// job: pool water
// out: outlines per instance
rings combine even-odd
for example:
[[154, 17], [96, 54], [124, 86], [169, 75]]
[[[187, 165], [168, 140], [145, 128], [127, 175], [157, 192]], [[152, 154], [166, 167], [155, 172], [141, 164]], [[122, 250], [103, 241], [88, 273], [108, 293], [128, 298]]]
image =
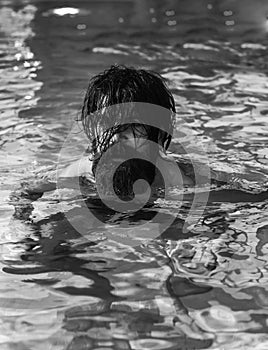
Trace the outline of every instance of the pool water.
[[[59, 349], [73, 350], [96, 349], [135, 350], [164, 349], [267, 350], [268, 346], [268, 200], [258, 194], [267, 191], [268, 177], [268, 79], [267, 2], [263, 0], [211, 1], [151, 1], [75, 1], [4, 0], [0, 6], [0, 127], [1, 231], [0, 350]], [[79, 234], [70, 218], [75, 222], [80, 222], [83, 199], [68, 194], [61, 202], [56, 191], [47, 193], [36, 201], [9, 199], [12, 191], [37, 170], [56, 167], [59, 155], [74, 120], [78, 116], [89, 77], [115, 63], [136, 66], [158, 71], [167, 78], [177, 104], [177, 124], [171, 149], [175, 158], [180, 156], [182, 138], [198, 154], [197, 142], [202, 143], [211, 169], [222, 179], [235, 178], [231, 184], [223, 185], [218, 200], [208, 202], [205, 208], [192, 212], [189, 201], [179, 202], [176, 195], [168, 200], [161, 200], [132, 214], [116, 214], [99, 206], [96, 198], [89, 199], [88, 207], [106, 224], [88, 226], [86, 235]], [[136, 239], [125, 235], [125, 228], [132, 228], [133, 236], [147, 220], [146, 233], [157, 230], [156, 222], [150, 221], [160, 207], [164, 219], [173, 221], [162, 234], [151, 239]], [[70, 159], [85, 147], [82, 136], [77, 134], [77, 142]], [[198, 220], [185, 231], [183, 224], [197, 214]], [[244, 193], [258, 196], [244, 200]], [[228, 194], [230, 189], [237, 191], [232, 199]]]

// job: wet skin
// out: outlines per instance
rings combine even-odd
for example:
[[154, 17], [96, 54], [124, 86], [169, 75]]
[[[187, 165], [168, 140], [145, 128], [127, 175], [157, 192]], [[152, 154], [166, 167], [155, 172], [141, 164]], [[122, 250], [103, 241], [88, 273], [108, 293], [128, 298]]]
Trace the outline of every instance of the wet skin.
[[[144, 131], [141, 126], [141, 129], [135, 128], [135, 135], [132, 129], [127, 129], [116, 135], [114, 139], [115, 143], [120, 145], [122, 152], [118, 154], [114, 160], [120, 162], [125, 161], [124, 154], [128, 155], [128, 156], [132, 154], [141, 155], [147, 159], [158, 168], [163, 169], [161, 174], [165, 180], [165, 187], [176, 187], [181, 188], [186, 185], [193, 186], [194, 182], [190, 177], [186, 176], [175, 161], [161, 151], [161, 146], [148, 140], [148, 137], [144, 136]], [[208, 201], [211, 202], [259, 202], [268, 198], [268, 190], [259, 194], [253, 194], [234, 189], [215, 190], [210, 191]], [[92, 172], [92, 163], [88, 158], [88, 156], [84, 156], [59, 172], [59, 178], [70, 178], [84, 175], [94, 181], [94, 178]], [[41, 179], [40, 180], [36, 180], [28, 186], [24, 187], [25, 194], [33, 195], [39, 193], [55, 190], [57, 186], [56, 182]], [[182, 200], [191, 201], [194, 195], [194, 194], [185, 194]], [[157, 174], [151, 186], [156, 186], [160, 182]], [[178, 169], [180, 175], [178, 177]]]

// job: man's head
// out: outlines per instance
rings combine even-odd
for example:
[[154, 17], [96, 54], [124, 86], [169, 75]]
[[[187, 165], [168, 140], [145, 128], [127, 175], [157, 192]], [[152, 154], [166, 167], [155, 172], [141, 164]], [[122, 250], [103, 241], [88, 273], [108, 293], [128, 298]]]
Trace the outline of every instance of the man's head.
[[[153, 164], [150, 165], [143, 160], [138, 161], [138, 155], [147, 153], [153, 163], [160, 145], [165, 150], [167, 149], [171, 140], [174, 123], [175, 103], [172, 94], [168, 89], [163, 78], [155, 72], [121, 66], [112, 66], [111, 68], [95, 76], [90, 80], [83, 104], [81, 119], [84, 130], [90, 142], [90, 150], [93, 157], [93, 173], [95, 176], [95, 171], [99, 160], [107, 150], [108, 148], [122, 140], [126, 149], [133, 150], [133, 157], [136, 160], [126, 162], [119, 167], [114, 180], [118, 185], [114, 185], [115, 189], [119, 186], [124, 187], [124, 178], [127, 176], [128, 183], [131, 176], [132, 183], [139, 176], [152, 183], [155, 173], [155, 168]], [[165, 112], [161, 116], [153, 114], [151, 106], [156, 106], [163, 107], [159, 109]], [[117, 189], [118, 194], [130, 191], [126, 190]], [[122, 155], [123, 150], [118, 150], [118, 156]], [[148, 106], [146, 109], [139, 106]], [[144, 174], [141, 173], [144, 168]], [[116, 154], [113, 158], [117, 158]]]

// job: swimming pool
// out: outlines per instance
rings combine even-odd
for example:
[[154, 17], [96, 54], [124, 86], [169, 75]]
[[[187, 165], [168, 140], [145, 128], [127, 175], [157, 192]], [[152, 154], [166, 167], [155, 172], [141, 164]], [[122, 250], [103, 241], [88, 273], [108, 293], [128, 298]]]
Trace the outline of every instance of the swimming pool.
[[[268, 349], [267, 325], [268, 305], [267, 239], [268, 233], [267, 200], [252, 202], [225, 199], [220, 202], [208, 203], [197, 224], [187, 231], [183, 230], [185, 218], [189, 216], [189, 202], [161, 201], [132, 215], [113, 215], [98, 208], [94, 201], [90, 204], [94, 214], [109, 224], [105, 227], [96, 225], [87, 230], [87, 236], [81, 236], [67, 218], [71, 211], [74, 222], [81, 219], [81, 199], [67, 197], [60, 203], [56, 192], [48, 193], [30, 206], [25, 202], [20, 202], [19, 215], [14, 215], [14, 206], [9, 197], [12, 190], [34, 170], [55, 165], [74, 118], [78, 116], [88, 77], [115, 63], [145, 67], [160, 72], [169, 80], [178, 108], [178, 122], [171, 151], [177, 156], [181, 150], [181, 137], [193, 148], [197, 141], [203, 144], [210, 166], [216, 173], [237, 178], [237, 186], [248, 193], [259, 193], [268, 185], [268, 137], [267, 22], [268, 7], [265, 1], [139, 1], [24, 1], [20, 3], [6, 0], [0, 7], [0, 42], [1, 170], [1, 302], [0, 337], [1, 349], [69, 349], [177, 349]], [[139, 244], [129, 239], [119, 239], [125, 227], [135, 230], [154, 215], [161, 206], [163, 210], [163, 218], [177, 218], [161, 236]], [[83, 148], [78, 133], [76, 153]], [[149, 223], [149, 232], [156, 230], [155, 223]], [[181, 124], [188, 126], [189, 132], [182, 133]]]

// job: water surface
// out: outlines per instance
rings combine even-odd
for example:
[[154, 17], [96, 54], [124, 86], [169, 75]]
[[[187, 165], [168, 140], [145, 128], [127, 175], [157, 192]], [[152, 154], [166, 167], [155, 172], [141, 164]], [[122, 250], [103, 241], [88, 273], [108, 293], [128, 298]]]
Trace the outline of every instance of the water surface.
[[[205, 146], [211, 169], [223, 178], [233, 177], [232, 187], [251, 194], [267, 190], [268, 168], [267, 115], [268, 111], [267, 48], [267, 1], [161, 1], [89, 1], [64, 2], [57, 1], [6, 1], [1, 3], [0, 14], [1, 128], [0, 172], [1, 184], [1, 304], [0, 335], [1, 349], [79, 349], [252, 349], [264, 350], [268, 347], [267, 324], [268, 304], [267, 239], [268, 233], [267, 200], [245, 202], [239, 195], [232, 201], [226, 198], [220, 202], [209, 203], [197, 224], [187, 231], [183, 230], [184, 220], [188, 217], [190, 204], [186, 201], [182, 205], [177, 200], [163, 201], [132, 215], [116, 215], [98, 208], [94, 201], [89, 204], [96, 215], [111, 224], [104, 229], [97, 225], [89, 230], [87, 236], [81, 236], [66, 218], [66, 213], [72, 213], [73, 220], [80, 220], [81, 199], [68, 198], [62, 206], [55, 192], [48, 193], [30, 205], [28, 200], [20, 201], [15, 212], [14, 205], [9, 199], [10, 192], [37, 169], [56, 166], [59, 154], [73, 121], [79, 114], [84, 91], [89, 77], [115, 63], [131, 65], [156, 70], [167, 78], [177, 103], [177, 127], [170, 150], [179, 158], [183, 136], [189, 146], [196, 147], [197, 141]], [[173, 216], [176, 220], [160, 237], [133, 245], [130, 239], [122, 242], [117, 224], [133, 225], [133, 232], [145, 221], [152, 218], [161, 205], [167, 217]], [[182, 136], [181, 123], [188, 126], [189, 132]], [[84, 145], [77, 142], [77, 150], [83, 149]], [[151, 223], [151, 232], [157, 228]]]

